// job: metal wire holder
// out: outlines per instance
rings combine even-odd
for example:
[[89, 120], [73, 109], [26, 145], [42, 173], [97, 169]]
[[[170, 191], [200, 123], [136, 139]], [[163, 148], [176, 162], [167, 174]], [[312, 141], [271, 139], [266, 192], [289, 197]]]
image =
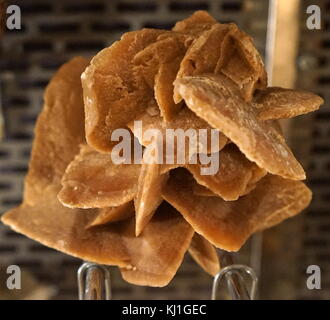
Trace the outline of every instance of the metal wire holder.
[[111, 282], [110, 271], [107, 266], [97, 264], [89, 262], [84, 262], [79, 268], [77, 273], [78, 281], [78, 292], [79, 300], [111, 300]]
[[[218, 289], [222, 279], [226, 280], [229, 293], [233, 300], [254, 300], [256, 296], [257, 287], [258, 279], [253, 269], [245, 265], [237, 264], [233, 264], [223, 268], [214, 278], [212, 290], [211, 300], [217, 300], [217, 295]], [[242, 276], [243, 272], [250, 276], [252, 280], [252, 285], [249, 291], [247, 287], [246, 282]]]

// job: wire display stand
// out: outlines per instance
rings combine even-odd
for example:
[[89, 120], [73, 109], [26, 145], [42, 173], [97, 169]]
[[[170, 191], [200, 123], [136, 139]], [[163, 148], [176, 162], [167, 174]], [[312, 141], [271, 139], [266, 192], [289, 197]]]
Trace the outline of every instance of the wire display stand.
[[78, 284], [78, 294], [79, 300], [111, 300], [112, 295], [111, 292], [111, 279], [109, 267], [89, 262], [84, 262], [80, 267], [77, 272]]
[[[232, 257], [229, 253], [223, 253], [222, 261], [227, 265], [214, 277], [211, 298], [213, 300], [217, 300], [219, 288], [222, 281], [226, 283], [227, 290], [232, 300], [254, 300], [256, 296], [258, 279], [253, 269], [245, 265], [237, 264], [230, 264], [233, 262]], [[109, 267], [89, 262], [84, 262], [77, 271], [78, 285], [78, 294], [79, 300], [111, 300], [112, 296], [111, 291], [111, 279]], [[249, 291], [247, 282], [246, 275], [251, 278], [251, 288]]]

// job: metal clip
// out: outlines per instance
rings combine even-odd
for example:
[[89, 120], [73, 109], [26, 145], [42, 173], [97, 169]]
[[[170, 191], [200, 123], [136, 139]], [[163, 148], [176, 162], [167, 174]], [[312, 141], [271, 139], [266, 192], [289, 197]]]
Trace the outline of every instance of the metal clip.
[[94, 263], [88, 262], [84, 262], [80, 267], [77, 272], [78, 282], [78, 290], [79, 300], [111, 300], [111, 281], [109, 268], [103, 265], [99, 265]]
[[[216, 301], [217, 297], [217, 290], [220, 282], [225, 275], [225, 279], [226, 278], [229, 291], [233, 300], [254, 300], [256, 295], [258, 279], [253, 269], [245, 265], [233, 264], [225, 267], [215, 276], [212, 288], [212, 294], [211, 299]], [[242, 271], [249, 275], [252, 279], [252, 286], [250, 292], [248, 291], [244, 280], [241, 274]]]

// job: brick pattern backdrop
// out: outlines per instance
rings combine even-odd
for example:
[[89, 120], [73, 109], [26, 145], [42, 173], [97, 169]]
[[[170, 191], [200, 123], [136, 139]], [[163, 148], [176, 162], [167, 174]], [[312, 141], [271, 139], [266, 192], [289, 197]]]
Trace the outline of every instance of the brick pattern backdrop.
[[[307, 290], [305, 283], [301, 281], [299, 290], [297, 294], [299, 298], [304, 298], [308, 299], [315, 298], [330, 298], [330, 108], [330, 14], [330, 1], [321, 0], [317, 2], [321, 9], [322, 25], [322, 30], [307, 30], [305, 23], [301, 26], [300, 55], [297, 62], [299, 70], [299, 76], [297, 86], [309, 90], [314, 91], [325, 99], [325, 104], [318, 112], [307, 118], [307, 124], [310, 130], [308, 138], [297, 141], [302, 146], [308, 144], [308, 165], [309, 186], [312, 188], [314, 195], [312, 203], [304, 219], [303, 240], [302, 239], [300, 262], [301, 270], [297, 271], [306, 279], [306, 270], [307, 266], [315, 264], [320, 266], [322, 273], [322, 290]], [[304, 0], [301, 5], [305, 9], [308, 5], [317, 3], [309, 0]], [[301, 14], [302, 19], [306, 19], [306, 13], [302, 10]], [[297, 122], [297, 132], [299, 132], [299, 122]]]

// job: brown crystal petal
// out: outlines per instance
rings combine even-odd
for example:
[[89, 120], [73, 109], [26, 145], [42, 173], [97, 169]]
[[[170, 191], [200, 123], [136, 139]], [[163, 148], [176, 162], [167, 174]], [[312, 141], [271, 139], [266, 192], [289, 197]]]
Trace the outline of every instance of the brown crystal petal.
[[88, 227], [92, 227], [96, 226], [103, 225], [113, 222], [121, 221], [129, 218], [133, 216], [134, 216], [135, 210], [133, 201], [131, 201], [116, 207], [104, 208], [98, 210], [98, 214], [96, 215], [95, 219], [90, 222], [88, 226]]
[[167, 285], [174, 276], [182, 261], [185, 253], [189, 246], [194, 232], [190, 226], [175, 209], [164, 201], [157, 210], [150, 222], [148, 223], [140, 236], [135, 238], [135, 224], [133, 219], [131, 225], [123, 230], [126, 237], [126, 244], [131, 256], [131, 265], [125, 268], [121, 268], [121, 272], [124, 280], [133, 284], [160, 287]]
[[155, 66], [156, 68], [153, 74], [154, 76], [156, 72], [160, 63], [165, 63], [173, 61], [179, 57], [183, 57], [187, 49], [185, 43], [188, 37], [180, 37], [174, 34], [169, 31], [165, 31], [159, 34], [155, 42], [151, 43], [142, 50], [135, 54], [133, 61], [134, 65], [142, 65], [146, 67], [150, 67]]
[[59, 183], [60, 179], [68, 164], [79, 150], [79, 144], [85, 142], [84, 133], [84, 117], [82, 91], [80, 80], [80, 76], [89, 61], [81, 57], [76, 57], [66, 64], [63, 65], [56, 73], [45, 90], [43, 111], [38, 118], [35, 129], [35, 136], [38, 138], [34, 140], [29, 169], [28, 174], [25, 180], [24, 197], [24, 201], [32, 205], [37, 203], [39, 200], [40, 191], [47, 187], [50, 183]]
[[254, 106], [258, 109], [257, 112], [259, 119], [264, 120], [291, 118], [299, 115], [308, 113], [319, 109], [320, 105], [324, 103], [323, 99], [315, 94], [310, 92], [290, 89], [286, 89], [277, 87], [270, 87], [262, 91], [257, 95]]
[[158, 73], [156, 75], [155, 80], [155, 84], [154, 88], [155, 98], [160, 109], [161, 115], [165, 121], [169, 121], [173, 119], [178, 112], [182, 106], [182, 103], [175, 104], [173, 96], [174, 94], [174, 87], [173, 83], [177, 75], [179, 68], [181, 59], [174, 59], [176, 60], [166, 63], [162, 63], [159, 67]]
[[200, 10], [198, 11], [197, 11], [189, 17], [183, 20], [177, 22], [173, 28], [172, 29], [173, 31], [194, 34], [199, 34], [199, 33], [212, 27], [217, 22], [209, 13], [205, 11]]
[[71, 209], [63, 206], [56, 198], [59, 188], [53, 185], [49, 185], [43, 192], [39, 194], [39, 202], [31, 206], [26, 203], [17, 208], [11, 210], [4, 215], [1, 220], [5, 224], [9, 225], [13, 230], [22, 234], [47, 246], [83, 260], [91, 261], [96, 263], [110, 265], [125, 266], [129, 264], [130, 256], [115, 225], [109, 225], [106, 229], [98, 230], [92, 228], [85, 230], [91, 221], [98, 215], [97, 209]]
[[[207, 151], [210, 152], [215, 152], [221, 150], [226, 144], [228, 140], [222, 133], [219, 133], [219, 142], [218, 146], [212, 146], [216, 148], [211, 151], [211, 129], [210, 125], [200, 118], [187, 108], [183, 108], [175, 117], [172, 121], [165, 122], [156, 110], [156, 112], [152, 112], [149, 110], [135, 120], [142, 121], [142, 138], [134, 126], [134, 122], [128, 123], [128, 127], [132, 130], [133, 134], [137, 137], [142, 145], [147, 146], [151, 143], [145, 139], [145, 132], [150, 129], [156, 129], [160, 131], [165, 141], [166, 133], [166, 129], [181, 130], [186, 131], [190, 129], [198, 130], [203, 129], [207, 129]], [[186, 138], [185, 151], [185, 163], [187, 163], [189, 159], [189, 142]], [[176, 144], [176, 138], [174, 141], [174, 163], [179, 163]], [[199, 151], [198, 144], [192, 144], [192, 150], [190, 150], [190, 154], [195, 154]], [[170, 165], [169, 159], [164, 158], [164, 163]], [[166, 146], [166, 142], [163, 147], [163, 153], [165, 157]], [[203, 144], [203, 148], [206, 148]]]
[[285, 141], [284, 136], [284, 134], [282, 126], [280, 120], [266, 120], [263, 122], [267, 123], [271, 123], [272, 127], [273, 125], [275, 129], [280, 137]]
[[80, 152], [68, 166], [62, 178], [62, 185], [63, 187], [58, 196], [63, 205], [74, 208], [104, 208], [121, 205], [132, 200], [137, 192], [137, 182], [140, 172], [141, 164], [117, 164], [112, 161], [110, 154], [103, 154], [99, 153], [87, 145], [82, 145]]
[[133, 58], [137, 53], [156, 40], [159, 35], [166, 31], [150, 29], [142, 29], [144, 30], [129, 32], [123, 35], [121, 39], [113, 44], [108, 48], [101, 51], [94, 57], [82, 76], [82, 83], [84, 91], [86, 137], [88, 144], [99, 151], [104, 152], [110, 151], [115, 144], [111, 139], [111, 135], [114, 130], [118, 128], [125, 128], [127, 122], [135, 118], [137, 115], [145, 110], [149, 100], [153, 98], [153, 92], [139, 73], [133, 73]]
[[203, 185], [213, 192], [227, 201], [237, 200], [242, 195], [246, 194], [247, 190], [251, 190], [251, 184], [255, 185], [256, 182], [266, 175], [266, 171], [258, 167], [255, 163], [248, 160], [239, 150], [234, 144], [228, 144], [219, 154], [219, 169], [215, 175], [202, 175], [201, 172], [202, 164], [187, 164], [186, 167], [193, 175], [196, 180], [199, 184]]
[[173, 82], [175, 79], [180, 66], [180, 62], [184, 56], [187, 49], [187, 37], [180, 36], [171, 32], [163, 33], [161, 38], [148, 46], [143, 50], [136, 54], [134, 58], [134, 72], [142, 75], [150, 87], [150, 88], [154, 89], [155, 98], [161, 111], [161, 114], [166, 121], [170, 120], [180, 108], [180, 105], [175, 105], [173, 98], [173, 93], [174, 89]]
[[197, 183], [193, 185], [193, 194], [198, 196], [202, 196], [206, 197], [211, 196], [209, 197], [217, 196], [216, 194], [204, 186]]
[[185, 100], [188, 107], [212, 126], [222, 132], [233, 142], [234, 142], [249, 160], [255, 162], [260, 167], [273, 174], [279, 175], [289, 179], [300, 180], [305, 179], [305, 173], [302, 167], [296, 159], [280, 134], [277, 127], [274, 123], [261, 121], [257, 116], [256, 109], [251, 104], [247, 103], [240, 97], [236, 87], [230, 80], [222, 76], [211, 76], [187, 77], [176, 80], [175, 86]]
[[[221, 44], [225, 36], [228, 31], [228, 25], [220, 24], [217, 23], [212, 26], [211, 29], [204, 31], [193, 43], [189, 48], [186, 53], [180, 64], [180, 68], [177, 74], [177, 79], [185, 76], [193, 76], [202, 74], [207, 73], [213, 73], [216, 67], [218, 61], [220, 57]], [[175, 92], [174, 97], [174, 101], [177, 103], [181, 101], [182, 99], [178, 93], [179, 92]]]
[[241, 195], [246, 195], [252, 191], [256, 186], [259, 181], [265, 176], [267, 172], [263, 169], [262, 169], [257, 166], [256, 166], [252, 168], [251, 173], [251, 177], [246, 187], [245, 192]]
[[195, 36], [194, 34], [190, 34], [186, 32], [182, 32], [168, 31], [166, 34], [165, 32], [159, 35], [157, 39], [159, 41], [169, 38], [174, 38], [182, 44], [183, 44], [186, 49], [190, 47], [195, 38]]
[[218, 255], [214, 246], [207, 240], [196, 232], [193, 237], [188, 251], [197, 264], [206, 272], [213, 276], [215, 276], [220, 270], [220, 264]]
[[254, 46], [253, 39], [242, 31], [234, 24], [230, 24], [230, 31], [226, 34], [221, 47], [221, 55], [214, 72], [217, 74], [221, 73], [225, 75], [229, 78], [238, 86], [243, 97], [247, 101], [251, 101], [254, 93], [255, 89], [264, 89], [267, 85], [267, 74], [265, 70], [263, 62], [260, 55]]
[[139, 236], [152, 217], [157, 208], [163, 200], [161, 196], [161, 192], [162, 188], [166, 181], [168, 176], [167, 174], [161, 174], [161, 169], [162, 165], [151, 161], [150, 159], [146, 162], [148, 157], [150, 157], [149, 150], [146, 150], [143, 157], [143, 163], [141, 169], [140, 175], [138, 181], [138, 185], [137, 192], [134, 203], [135, 204], [136, 224], [136, 236]]
[[1, 221], [15, 230], [45, 245], [82, 259], [103, 264], [110, 264], [124, 266], [128, 264], [129, 255], [115, 227], [110, 227], [101, 231], [85, 230], [90, 221], [97, 215], [97, 210], [70, 209], [63, 206], [57, 199], [57, 195], [61, 187], [61, 178], [67, 166], [79, 150], [79, 143], [84, 142], [84, 116], [82, 92], [80, 76], [89, 61], [82, 58], [74, 58], [68, 63], [61, 67], [51, 81], [46, 90], [44, 107], [37, 121], [34, 140], [28, 174], [25, 181], [24, 200], [23, 204], [3, 215]]
[[247, 195], [235, 201], [228, 202], [218, 197], [203, 197], [194, 195], [193, 190], [192, 183], [196, 183], [191, 178], [187, 177], [187, 172], [182, 169], [176, 169], [171, 176], [162, 194], [165, 200], [175, 207], [191, 225], [195, 230], [215, 246], [228, 251], [237, 251], [254, 232], [263, 230], [281, 222], [285, 219], [296, 215], [310, 204], [312, 193], [301, 181], [287, 180], [278, 176], [268, 175], [259, 182], [254, 190]]
[[[170, 32], [166, 32], [162, 34], [163, 38], [157, 40], [149, 45], [144, 49], [135, 55], [133, 61], [133, 73], [137, 75], [142, 75], [145, 80], [148, 84], [151, 89], [153, 89], [155, 84], [155, 77], [159, 69], [162, 64], [168, 64], [178, 60], [177, 65], [177, 71], [179, 67], [180, 62], [184, 55], [186, 51], [185, 38], [182, 38], [174, 36], [170, 36]], [[172, 68], [176, 66], [174, 65]]]

